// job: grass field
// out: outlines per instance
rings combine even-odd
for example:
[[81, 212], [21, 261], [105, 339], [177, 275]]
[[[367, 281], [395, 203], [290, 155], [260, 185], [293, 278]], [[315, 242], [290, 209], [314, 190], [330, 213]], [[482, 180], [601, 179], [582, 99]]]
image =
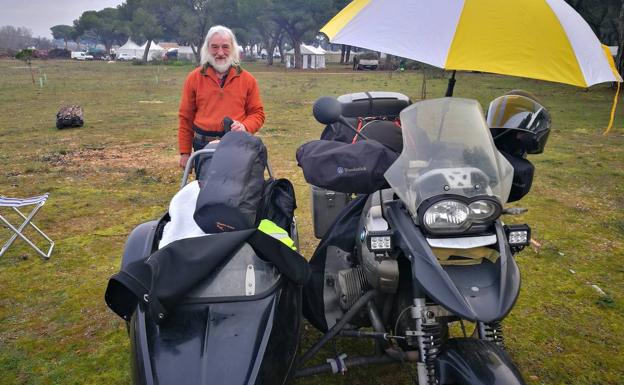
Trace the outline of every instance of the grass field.
[[[182, 83], [191, 66], [140, 66], [123, 63], [51, 61], [35, 62], [37, 78], [47, 81], [33, 86], [28, 69], [19, 61], [0, 60], [0, 195], [27, 196], [50, 192], [52, 196], [35, 221], [58, 243], [50, 261], [43, 261], [19, 240], [0, 261], [0, 384], [55, 384], [129, 384], [128, 343], [124, 324], [104, 305], [103, 296], [109, 276], [117, 271], [126, 236], [138, 224], [158, 217], [178, 188], [181, 172], [177, 166], [177, 110]], [[454, 95], [478, 99], [486, 109], [488, 101], [510, 89], [520, 88], [536, 93], [552, 113], [554, 128], [545, 153], [531, 158], [537, 169], [532, 192], [516, 206], [529, 207], [528, 213], [507, 220], [531, 225], [541, 248], [527, 249], [517, 257], [524, 280], [519, 301], [505, 323], [508, 349], [530, 384], [559, 385], [624, 385], [624, 105], [620, 104], [613, 133], [603, 137], [614, 93], [606, 84], [586, 90], [556, 84], [484, 74], [460, 74]], [[267, 119], [260, 135], [269, 150], [269, 158], [277, 176], [290, 178], [296, 188], [302, 252], [308, 258], [318, 242], [312, 237], [309, 191], [294, 157], [298, 145], [318, 137], [323, 127], [312, 118], [311, 105], [317, 97], [369, 90], [401, 91], [415, 100], [423, 97], [423, 73], [352, 72], [338, 66], [320, 72], [289, 72], [255, 64], [247, 66], [260, 83]], [[384, 384], [409, 383], [411, 369], [398, 367], [352, 370], [345, 376], [312, 378], [299, 384]], [[55, 130], [55, 114], [61, 105], [77, 103], [84, 107], [86, 124], [83, 128]], [[425, 73], [427, 98], [442, 96], [447, 82], [437, 70]], [[318, 334], [308, 327], [306, 342]], [[591, 285], [598, 285], [607, 295], [600, 295]], [[0, 240], [8, 234], [0, 227]]]

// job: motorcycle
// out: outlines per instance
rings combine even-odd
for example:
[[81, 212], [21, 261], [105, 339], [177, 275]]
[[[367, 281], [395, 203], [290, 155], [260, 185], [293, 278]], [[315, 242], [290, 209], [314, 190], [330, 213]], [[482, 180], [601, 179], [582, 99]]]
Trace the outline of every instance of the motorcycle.
[[[408, 361], [416, 365], [419, 385], [523, 385], [522, 376], [504, 349], [501, 322], [514, 306], [520, 287], [520, 275], [513, 256], [531, 241], [528, 225], [504, 225], [500, 215], [518, 213], [502, 204], [520, 198], [530, 190], [532, 167], [525, 154], [542, 152], [551, 126], [547, 110], [523, 95], [508, 95], [493, 101], [488, 112], [489, 127], [476, 100], [453, 98], [428, 100], [410, 104], [406, 97], [392, 93], [366, 93], [365, 102], [351, 94], [341, 100], [322, 98], [313, 105], [316, 119], [329, 127], [324, 145], [350, 146], [352, 150], [364, 149], [366, 160], [383, 161], [372, 168], [340, 163], [342, 158], [328, 157], [336, 172], [327, 184], [315, 183], [329, 189], [312, 197], [330, 197], [330, 210], [319, 204], [314, 216], [315, 234], [322, 239], [309, 263], [280, 242], [253, 229], [179, 239], [159, 249], [167, 225], [173, 223], [170, 213], [134, 228], [126, 243], [120, 272], [111, 278], [106, 294], [107, 305], [127, 322], [134, 385], [175, 384], [283, 384], [298, 378], [328, 372], [343, 373], [350, 367]], [[330, 340], [340, 337], [375, 340], [375, 351], [372, 355], [349, 357], [341, 353], [321, 365], [305, 366]], [[302, 314], [325, 335], [304, 353], [300, 353]], [[345, 113], [355, 116], [383, 115], [382, 123], [353, 126]], [[186, 184], [193, 159], [215, 150], [206, 149], [195, 152], [187, 165], [181, 187]], [[460, 323], [465, 335], [452, 338], [451, 324]], [[474, 337], [465, 333], [464, 320], [476, 323]], [[288, 235], [297, 241], [296, 222], [290, 217]], [[304, 168], [305, 179], [319, 181]], [[400, 113], [400, 129], [393, 119]]]
[[[529, 191], [534, 169], [525, 155], [543, 152], [550, 128], [550, 115], [529, 93], [513, 92], [492, 101], [486, 121], [478, 101], [458, 98], [445, 98], [420, 101], [404, 109], [404, 95], [344, 95], [340, 98], [352, 106], [363, 100], [372, 110], [395, 99], [399, 111], [403, 145], [400, 154], [385, 171], [382, 180], [369, 169], [372, 150], [359, 155], [350, 152], [354, 143], [370, 141], [373, 131], [365, 135], [366, 124], [345, 118], [341, 112], [349, 109], [334, 98], [323, 97], [314, 104], [314, 117], [327, 127], [323, 134], [328, 139], [305, 144], [297, 154], [307, 182], [328, 189], [325, 193], [313, 194], [314, 219], [325, 224], [333, 219], [322, 218], [335, 212], [327, 208], [328, 190], [333, 205], [342, 201], [344, 207], [331, 226], [318, 232], [325, 235], [310, 262], [314, 274], [304, 290], [306, 318], [325, 335], [300, 357], [296, 378], [326, 372], [341, 373], [354, 366], [396, 362], [414, 362], [417, 369], [418, 385], [451, 384], [464, 385], [525, 384], [520, 372], [505, 350], [501, 322], [513, 308], [520, 290], [520, 273], [513, 256], [530, 243], [531, 231], [528, 225], [505, 225], [501, 215], [522, 213], [524, 209], [504, 208], [505, 203], [519, 199]], [[329, 358], [326, 364], [303, 367], [327, 342], [336, 337], [373, 338], [376, 348], [373, 355], [349, 358], [345, 353]], [[329, 155], [340, 175], [319, 174], [313, 163], [317, 163], [317, 155]], [[370, 181], [359, 192], [349, 189], [356, 177], [345, 170]], [[454, 324], [460, 324], [463, 332], [458, 338], [451, 333]], [[396, 117], [382, 116], [388, 131]], [[465, 329], [465, 321], [476, 324], [471, 336]], [[390, 136], [375, 136], [383, 144]], [[386, 144], [386, 150], [392, 152], [397, 147]], [[336, 140], [350, 143], [332, 144]]]

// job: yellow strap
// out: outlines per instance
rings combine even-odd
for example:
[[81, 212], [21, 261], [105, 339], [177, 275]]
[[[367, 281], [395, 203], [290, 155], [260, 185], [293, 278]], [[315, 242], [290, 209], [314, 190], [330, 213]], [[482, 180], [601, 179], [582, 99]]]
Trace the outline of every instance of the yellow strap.
[[603, 134], [604, 135], [608, 135], [608, 134], [612, 128], [614, 121], [617, 103], [618, 98], [620, 89], [620, 82], [617, 82], [617, 90], [615, 95], [611, 112], [610, 121], [608, 126], [606, 130]]

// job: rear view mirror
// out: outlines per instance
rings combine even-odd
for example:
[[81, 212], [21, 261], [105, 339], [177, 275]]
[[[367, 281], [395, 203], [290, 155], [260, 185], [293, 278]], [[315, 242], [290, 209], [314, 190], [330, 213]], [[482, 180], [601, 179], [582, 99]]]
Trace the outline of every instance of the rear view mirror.
[[313, 114], [316, 120], [322, 124], [329, 125], [337, 122], [341, 120], [342, 110], [342, 106], [340, 102], [335, 98], [327, 96], [324, 96], [318, 99], [317, 99], [313, 106]]

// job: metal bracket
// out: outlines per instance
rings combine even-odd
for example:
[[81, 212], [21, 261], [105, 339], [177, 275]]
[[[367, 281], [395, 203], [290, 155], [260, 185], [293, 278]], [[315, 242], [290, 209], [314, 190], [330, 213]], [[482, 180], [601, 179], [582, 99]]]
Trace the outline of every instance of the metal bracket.
[[255, 295], [255, 271], [254, 266], [250, 264], [250, 265], [247, 266], [245, 280], [245, 292], [246, 296], [250, 296]]

